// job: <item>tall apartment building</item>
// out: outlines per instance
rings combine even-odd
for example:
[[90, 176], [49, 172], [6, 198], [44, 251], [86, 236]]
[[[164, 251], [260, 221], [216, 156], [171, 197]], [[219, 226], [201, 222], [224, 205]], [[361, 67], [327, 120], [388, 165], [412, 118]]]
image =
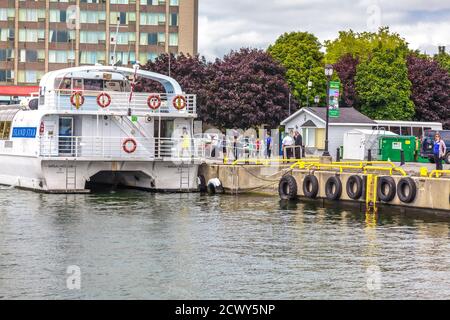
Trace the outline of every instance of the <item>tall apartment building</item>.
[[74, 66], [94, 64], [114, 64], [131, 65], [137, 62], [144, 63], [164, 52], [197, 54], [198, 8], [198, 0], [20, 0], [0, 0], [0, 85], [36, 85], [43, 74], [49, 71]]

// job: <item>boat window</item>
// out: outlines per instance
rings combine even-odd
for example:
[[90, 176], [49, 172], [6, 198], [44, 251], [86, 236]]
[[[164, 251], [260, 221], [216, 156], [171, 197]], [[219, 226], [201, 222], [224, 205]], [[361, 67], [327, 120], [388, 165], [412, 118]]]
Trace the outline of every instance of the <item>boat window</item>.
[[0, 121], [0, 140], [9, 140], [9, 139], [11, 128], [12, 121]]
[[73, 79], [73, 89], [76, 90], [83, 90], [83, 79]]
[[97, 91], [103, 91], [103, 80], [97, 79], [85, 79], [84, 82], [84, 90]]
[[108, 91], [116, 91], [120, 92], [122, 91], [121, 87], [121, 81], [105, 81], [105, 90]]

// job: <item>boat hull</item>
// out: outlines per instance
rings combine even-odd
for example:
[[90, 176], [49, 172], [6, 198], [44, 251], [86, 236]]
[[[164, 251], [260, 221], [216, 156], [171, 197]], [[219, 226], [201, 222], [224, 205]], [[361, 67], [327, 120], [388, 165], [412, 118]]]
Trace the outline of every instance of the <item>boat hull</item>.
[[197, 177], [199, 164], [176, 163], [168, 161], [125, 161], [65, 159], [52, 160], [34, 157], [10, 156], [0, 155], [0, 184], [42, 192], [61, 193], [71, 193], [86, 192], [91, 184], [100, 184], [133, 188], [154, 191], [177, 192], [196, 191], [198, 187], [198, 181]]

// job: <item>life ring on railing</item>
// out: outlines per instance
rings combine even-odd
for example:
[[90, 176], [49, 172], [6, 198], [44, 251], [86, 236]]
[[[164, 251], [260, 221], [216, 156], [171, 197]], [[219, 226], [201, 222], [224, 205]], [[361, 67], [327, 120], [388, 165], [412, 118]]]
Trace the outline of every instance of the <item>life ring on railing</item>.
[[286, 175], [281, 178], [281, 179], [279, 183], [279, 187], [278, 189], [280, 198], [283, 200], [292, 200], [296, 199], [298, 190], [296, 179], [291, 175]]
[[102, 93], [97, 96], [97, 104], [102, 108], [106, 108], [111, 105], [112, 100], [110, 95], [106, 93]]
[[356, 200], [360, 199], [363, 195], [364, 187], [364, 183], [363, 178], [357, 175], [353, 175], [352, 177], [351, 175], [347, 181], [346, 188], [347, 194], [351, 200]]
[[408, 177], [409, 178], [402, 178], [399, 182], [397, 186], [397, 193], [400, 200], [404, 203], [411, 203], [415, 200], [417, 192], [417, 186], [414, 180], [413, 179]]
[[303, 183], [303, 193], [305, 197], [312, 199], [316, 199], [319, 191], [319, 183], [317, 177], [313, 175], [308, 175], [304, 178]]
[[390, 202], [395, 198], [396, 192], [396, 185], [395, 180], [391, 177], [383, 176], [385, 177], [380, 177], [378, 181], [378, 188], [377, 192], [379, 197], [381, 201], [386, 202]]
[[187, 105], [187, 101], [185, 97], [180, 95], [177, 95], [173, 100], [173, 105], [176, 109], [181, 111], [181, 110], [185, 109]]
[[70, 98], [70, 101], [72, 105], [73, 106], [78, 109], [78, 108], [84, 104], [85, 100], [85, 99], [81, 91], [77, 91], [73, 93]]
[[155, 110], [159, 109], [162, 103], [161, 99], [159, 95], [150, 95], [147, 100], [147, 104], [150, 109]]
[[137, 143], [134, 139], [130, 138], [128, 139], [126, 139], [123, 143], [123, 149], [126, 153], [130, 154], [135, 152], [137, 148]]
[[325, 191], [327, 199], [330, 200], [334, 201], [335, 200], [339, 200], [342, 194], [342, 184], [341, 180], [337, 177], [335, 176], [331, 176], [327, 181], [325, 187]]

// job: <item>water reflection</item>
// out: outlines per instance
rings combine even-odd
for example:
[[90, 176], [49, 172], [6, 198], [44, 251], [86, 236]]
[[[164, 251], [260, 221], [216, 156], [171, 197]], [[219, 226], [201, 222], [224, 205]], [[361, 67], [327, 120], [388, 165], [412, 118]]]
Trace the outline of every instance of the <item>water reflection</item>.
[[[225, 299], [304, 299], [327, 298], [373, 299], [382, 298], [450, 298], [449, 221], [441, 218], [392, 212], [382, 212], [376, 215], [367, 215], [359, 210], [341, 206], [325, 207], [312, 203], [278, 201], [275, 197], [253, 196], [208, 196], [196, 194], [152, 194], [134, 191], [107, 191], [89, 195], [50, 195], [11, 190], [0, 190], [0, 297], [13, 298], [72, 298]], [[66, 268], [70, 265], [79, 265], [83, 274], [81, 291], [71, 291], [66, 288]], [[381, 286], [379, 290], [368, 287], [368, 270], [381, 270]]]

